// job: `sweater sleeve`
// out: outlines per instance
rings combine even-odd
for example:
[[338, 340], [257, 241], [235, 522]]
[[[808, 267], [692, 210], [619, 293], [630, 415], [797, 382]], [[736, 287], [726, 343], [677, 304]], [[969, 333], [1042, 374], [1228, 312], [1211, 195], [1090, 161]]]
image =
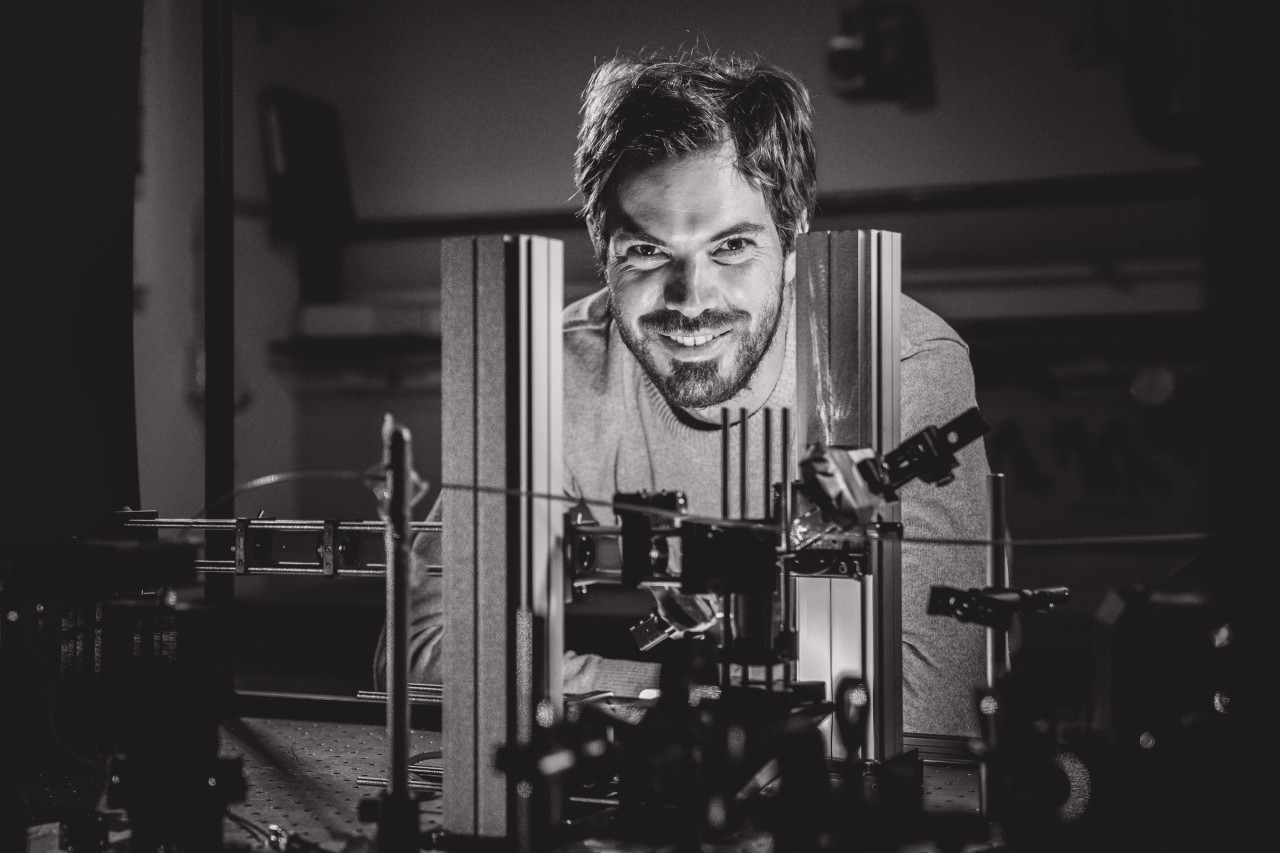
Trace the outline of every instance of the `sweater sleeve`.
[[[412, 545], [409, 578], [408, 650], [410, 682], [440, 684], [441, 643], [443, 631], [442, 579], [438, 576], [429, 576], [427, 566], [440, 564], [441, 554], [440, 536], [438, 531], [422, 531], [415, 537]], [[375, 651], [374, 682], [378, 689], [385, 689], [386, 655], [385, 626]]]
[[[980, 547], [904, 543], [902, 554], [903, 584], [903, 649], [904, 731], [919, 733], [971, 736], [979, 731], [972, 691], [981, 684], [985, 670], [985, 633], [980, 627], [926, 614], [930, 586], [942, 584], [966, 588], [984, 585], [986, 552]], [[958, 453], [959, 466], [951, 483], [942, 487], [916, 481], [900, 490], [902, 517], [905, 537], [979, 539], [985, 537], [987, 460], [983, 443], [978, 441]], [[902, 435], [904, 440], [929, 425], [942, 425], [975, 404], [974, 381], [965, 346], [954, 339], [929, 340], [901, 363]]]
[[[443, 619], [442, 578], [428, 575], [427, 566], [440, 564], [441, 548], [439, 532], [425, 531], [414, 538], [409, 577], [410, 590], [408, 640], [410, 680], [419, 683], [441, 683]], [[603, 658], [597, 655], [566, 651], [564, 655], [564, 690], [569, 693], [583, 693], [599, 690], [608, 690], [619, 696], [635, 697], [644, 689], [658, 687], [659, 666], [653, 663]], [[385, 689], [386, 641], [384, 629], [376, 649], [374, 667], [374, 682], [378, 689]]]

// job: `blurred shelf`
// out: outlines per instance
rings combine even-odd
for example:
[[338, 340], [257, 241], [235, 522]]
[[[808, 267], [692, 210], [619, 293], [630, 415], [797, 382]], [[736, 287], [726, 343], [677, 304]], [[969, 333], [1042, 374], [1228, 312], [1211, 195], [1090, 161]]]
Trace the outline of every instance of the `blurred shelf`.
[[269, 343], [272, 368], [289, 375], [297, 390], [312, 392], [372, 392], [405, 391], [439, 392], [440, 383], [441, 343], [439, 337], [413, 334], [359, 335], [295, 336]]

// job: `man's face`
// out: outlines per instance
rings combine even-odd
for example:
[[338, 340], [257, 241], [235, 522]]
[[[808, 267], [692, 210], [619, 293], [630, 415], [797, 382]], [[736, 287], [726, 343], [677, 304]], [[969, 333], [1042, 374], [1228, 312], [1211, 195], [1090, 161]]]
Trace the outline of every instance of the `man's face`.
[[658, 388], [672, 404], [687, 409], [699, 409], [728, 403], [747, 389], [775, 334], [781, 312], [783, 287], [790, 275], [780, 238], [762, 192], [738, 171], [732, 144], [649, 166], [624, 177], [618, 184], [609, 218], [611, 230], [605, 266], [613, 316], [623, 339]]

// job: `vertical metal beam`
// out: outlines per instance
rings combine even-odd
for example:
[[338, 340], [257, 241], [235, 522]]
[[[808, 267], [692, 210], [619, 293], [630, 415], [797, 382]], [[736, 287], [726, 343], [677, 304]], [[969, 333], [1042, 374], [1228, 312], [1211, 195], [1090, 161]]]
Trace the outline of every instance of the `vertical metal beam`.
[[[443, 697], [442, 728], [448, 732], [442, 755], [443, 778], [449, 780], [444, 797], [443, 826], [450, 831], [471, 834], [476, 829], [477, 746], [476, 723], [476, 630], [478, 493], [461, 488], [442, 492], [442, 546], [444, 619], [443, 640], [448, 649], [442, 674]], [[476, 241], [471, 239], [443, 240], [441, 312], [442, 350], [442, 480], [462, 487], [477, 484], [476, 362]]]
[[[508, 835], [511, 793], [493, 761], [498, 747], [515, 741], [514, 703], [516, 626], [509, 617], [516, 611], [519, 577], [511, 569], [520, 565], [520, 498], [503, 493], [481, 492], [476, 497], [474, 633], [475, 667], [470, 676], [475, 677], [476, 785], [477, 835], [498, 837]], [[520, 285], [511, 243], [499, 237], [476, 239], [475, 388], [476, 486], [519, 489], [521, 471], [519, 354], [512, 337], [518, 334], [520, 297], [507, 291]], [[453, 643], [447, 633], [443, 641], [445, 649]], [[449, 448], [448, 436], [442, 436], [442, 447]], [[456, 606], [445, 600], [446, 613]], [[445, 537], [451, 532], [446, 521]]]
[[[795, 290], [796, 364], [796, 401], [792, 459], [802, 459], [807, 446], [816, 441], [829, 442], [827, 398], [831, 395], [829, 346], [830, 302], [830, 231], [798, 235]], [[832, 583], [831, 579], [798, 577], [793, 580], [795, 622], [798, 644], [798, 659], [794, 668], [797, 679], [826, 681], [830, 692], [834, 687], [832, 660]], [[826, 719], [821, 727], [829, 752], [839, 747], [831, 721]]]
[[[868, 323], [863, 341], [864, 361], [859, 367], [863, 374], [863, 421], [871, 427], [864, 445], [884, 454], [900, 442], [900, 234], [883, 231], [859, 231], [859, 293], [865, 307], [859, 313]], [[888, 538], [874, 537], [869, 540], [868, 575], [862, 586], [863, 638], [863, 676], [870, 694], [866, 759], [880, 761], [902, 752], [902, 600], [901, 541], [896, 531]], [[902, 520], [898, 503], [884, 505], [879, 514], [882, 522], [895, 526]]]
[[[204, 393], [204, 502], [212, 516], [230, 517], [234, 508], [226, 497], [234, 487], [234, 287], [231, 34], [230, 0], [204, 0], [202, 23], [204, 191]], [[213, 575], [206, 580], [206, 596], [213, 603], [228, 603], [234, 595], [233, 578]]]
[[555, 820], [556, 803], [531, 804], [529, 788], [512, 784], [494, 765], [499, 746], [530, 741], [536, 726], [547, 725], [562, 713], [563, 585], [558, 511], [530, 494], [562, 494], [561, 309], [563, 298], [562, 244], [544, 238], [496, 236], [445, 240], [443, 260], [442, 328], [444, 337], [443, 430], [445, 494], [443, 523], [444, 611], [443, 707], [445, 792], [444, 825], [451, 832], [488, 837], [530, 837], [538, 832], [532, 822]]
[[[900, 441], [900, 236], [884, 230], [803, 234], [798, 241], [796, 296], [798, 446], [820, 441], [835, 445], [871, 448], [884, 453]], [[861, 673], [873, 697], [869, 715], [867, 759], [880, 760], [901, 751], [902, 702], [901, 643], [901, 546], [896, 540], [876, 537], [869, 543], [869, 577], [858, 591], [843, 580], [797, 586], [797, 607], [801, 614], [819, 609], [809, 599], [820, 594], [833, 604], [827, 631], [828, 678], [833, 685], [840, 675]], [[801, 673], [810, 669], [803, 657], [819, 646], [815, 637], [802, 637]], [[901, 520], [898, 507], [891, 504], [880, 513], [882, 521], [895, 524]], [[860, 632], [852, 621], [860, 610]], [[812, 622], [809, 630], [822, 630], [823, 626]]]

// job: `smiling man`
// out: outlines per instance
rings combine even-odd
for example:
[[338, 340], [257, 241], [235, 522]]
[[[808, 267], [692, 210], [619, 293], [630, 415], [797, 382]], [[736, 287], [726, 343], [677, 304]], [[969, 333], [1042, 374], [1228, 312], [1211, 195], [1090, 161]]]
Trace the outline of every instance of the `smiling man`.
[[[694, 514], [719, 515], [721, 474], [720, 407], [747, 411], [749, 513], [763, 513], [762, 411], [795, 406], [796, 371], [793, 306], [796, 235], [806, 230], [816, 199], [816, 160], [809, 95], [793, 76], [772, 66], [733, 57], [689, 56], [672, 59], [614, 59], [599, 67], [585, 90], [575, 175], [605, 288], [564, 311], [566, 483], [574, 495], [608, 500], [617, 491], [680, 489]], [[985, 577], [981, 548], [904, 547], [904, 723], [909, 732], [975, 734], [971, 689], [983, 678], [983, 632], [924, 614], [930, 584], [979, 586]], [[902, 434], [946, 421], [975, 404], [966, 346], [947, 325], [910, 298], [902, 298]], [[910, 536], [981, 539], [985, 524], [985, 454], [980, 444], [962, 451], [956, 481], [944, 489], [915, 485], [902, 490], [903, 522]], [[580, 655], [565, 666], [579, 686], [618, 686], [618, 675], [642, 675], [624, 664]]]
[[[738, 411], [747, 411], [748, 514], [761, 516], [765, 489], [762, 410], [794, 407], [797, 378], [793, 307], [796, 235], [806, 230], [816, 200], [816, 161], [809, 97], [795, 77], [771, 66], [730, 57], [690, 56], [659, 60], [614, 59], [597, 69], [586, 89], [574, 171], [605, 288], [564, 310], [565, 481], [571, 495], [607, 501], [617, 492], [664, 489], [685, 491], [692, 514], [717, 515], [721, 512], [720, 409], [735, 412], [730, 449], [736, 459], [743, 430]], [[983, 633], [978, 629], [925, 615], [929, 585], [980, 586], [985, 575], [982, 548], [943, 549], [906, 545], [903, 550], [904, 723], [906, 731], [958, 735], [976, 734], [971, 691], [983, 678]], [[975, 404], [966, 348], [954, 331], [912, 299], [902, 299], [902, 435], [945, 422]], [[985, 455], [980, 444], [962, 450], [955, 481], [942, 490], [913, 484], [901, 490], [903, 524], [913, 537], [982, 538], [985, 522]], [[415, 540], [409, 653], [414, 681], [439, 682], [443, 615], [440, 585], [424, 568], [439, 561], [439, 537], [423, 533]], [[564, 667], [566, 692], [606, 689], [629, 696], [657, 685], [657, 665], [568, 652]], [[384, 657], [380, 648], [375, 673], [381, 681]], [[737, 471], [730, 471], [732, 494], [738, 495]], [[832, 613], [832, 619], [857, 619], [857, 614]]]

